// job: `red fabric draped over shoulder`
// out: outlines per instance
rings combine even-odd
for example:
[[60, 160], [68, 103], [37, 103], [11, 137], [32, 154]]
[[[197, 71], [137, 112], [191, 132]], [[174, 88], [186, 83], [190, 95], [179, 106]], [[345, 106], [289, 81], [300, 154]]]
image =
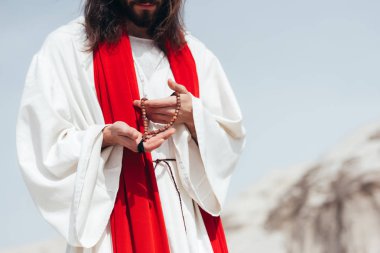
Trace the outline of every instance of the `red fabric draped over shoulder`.
[[[110, 221], [114, 253], [169, 253], [170, 251], [160, 199], [151, 156], [149, 153], [139, 154], [124, 148], [119, 188]], [[140, 112], [133, 105], [133, 101], [140, 98], [129, 37], [125, 34], [116, 45], [102, 44], [94, 51], [94, 78], [97, 95], [106, 125], [118, 121], [124, 121], [130, 126], [143, 132], [143, 124]], [[199, 85], [195, 62], [187, 44], [180, 50], [174, 51], [168, 44], [167, 49], [167, 56], [176, 82], [185, 86], [194, 96], [199, 97]], [[213, 248], [215, 253], [223, 253], [228, 252], [222, 225], [220, 217], [214, 217], [201, 209], [202, 216]]]
[[[114, 208], [110, 219], [114, 253], [169, 252], [168, 240], [165, 230], [164, 220], [155, 176], [150, 153], [143, 155], [124, 148], [119, 187]], [[119, 121], [124, 121], [130, 126], [143, 131], [143, 126], [140, 112], [134, 108], [133, 101], [140, 98], [130, 44], [128, 36], [123, 36], [120, 42], [115, 45], [102, 44], [94, 53], [94, 72], [96, 91], [106, 125]]]

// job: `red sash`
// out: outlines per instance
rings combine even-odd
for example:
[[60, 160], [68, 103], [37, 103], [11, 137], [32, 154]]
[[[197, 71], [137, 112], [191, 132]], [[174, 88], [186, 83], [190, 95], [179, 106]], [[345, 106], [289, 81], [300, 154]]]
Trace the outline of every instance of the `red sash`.
[[[135, 153], [124, 147], [123, 158], [119, 186], [114, 208], [110, 220], [114, 253], [166, 253], [170, 252], [157, 184], [152, 161], [150, 153], [143, 154]], [[102, 43], [94, 52], [94, 74], [95, 84], [98, 100], [102, 110], [106, 125], [117, 121], [124, 121], [130, 126], [143, 132], [143, 124], [140, 112], [133, 105], [133, 101], [140, 98], [129, 37], [124, 35], [118, 44], [111, 46]], [[199, 97], [199, 88], [195, 62], [187, 45], [182, 49], [175, 52], [168, 45], [168, 59], [176, 82], [185, 86], [194, 96]], [[201, 209], [202, 216], [215, 253], [223, 253], [228, 252], [223, 229], [220, 217], [214, 217]]]

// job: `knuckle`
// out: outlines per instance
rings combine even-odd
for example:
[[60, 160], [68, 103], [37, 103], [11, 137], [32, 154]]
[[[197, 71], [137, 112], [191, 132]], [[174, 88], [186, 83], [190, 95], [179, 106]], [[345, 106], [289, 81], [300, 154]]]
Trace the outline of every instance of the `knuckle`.
[[116, 121], [114, 124], [119, 127], [124, 127], [128, 125], [124, 122], [122, 121]]
[[150, 144], [146, 143], [144, 143], [144, 150], [148, 152], [152, 151], [152, 146]]
[[124, 134], [122, 135], [129, 136], [130, 133], [128, 132], [131, 130], [127, 129], [124, 129], [120, 131]]
[[139, 151], [137, 149], [137, 145], [134, 145], [134, 143], [130, 143], [129, 141], [128, 145], [128, 149], [129, 149], [134, 152], [135, 152]]
[[128, 136], [129, 137], [133, 137], [134, 133], [132, 128], [128, 128], [126, 132]]

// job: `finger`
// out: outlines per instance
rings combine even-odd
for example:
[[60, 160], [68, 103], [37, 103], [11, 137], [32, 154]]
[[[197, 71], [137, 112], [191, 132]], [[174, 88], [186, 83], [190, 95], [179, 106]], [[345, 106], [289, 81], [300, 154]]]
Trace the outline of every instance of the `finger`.
[[162, 143], [175, 133], [176, 130], [173, 128], [171, 128], [167, 130], [147, 140], [144, 144], [144, 149], [148, 152], [149, 152], [157, 148], [162, 145]]
[[116, 142], [124, 147], [129, 149], [134, 152], [137, 152], [137, 148], [136, 141], [130, 139], [130, 138], [123, 136], [118, 136], [116, 141], [118, 141]]
[[172, 117], [168, 115], [160, 114], [150, 114], [149, 117], [150, 120], [156, 123], [165, 124], [169, 123], [171, 121]]
[[151, 140], [151, 139], [148, 141], [143, 143], [144, 147], [144, 149], [146, 152], [150, 152], [155, 149], [159, 147], [163, 144], [165, 140], [163, 139], [157, 139]]
[[134, 106], [141, 108], [141, 101], [139, 100], [134, 100], [133, 103]]
[[170, 128], [169, 129], [165, 131], [160, 133], [153, 137], [151, 138], [161, 138], [165, 140], [166, 140], [175, 133], [176, 129], [172, 127]]
[[171, 79], [170, 80], [169, 78], [168, 83], [169, 88], [181, 94], [185, 94], [188, 93], [188, 92], [185, 86], [181, 85], [182, 84], [177, 84], [176, 82]]
[[120, 136], [124, 136], [130, 138], [131, 140], [135, 140], [142, 134], [134, 128], [129, 126], [127, 127], [122, 128], [116, 133]]
[[154, 141], [162, 139], [162, 140], [166, 140], [176, 132], [175, 128], [169, 128], [169, 129], [156, 135], [152, 137], [146, 141], [147, 143], [154, 142]]
[[171, 116], [171, 117], [175, 115], [175, 112], [177, 108], [173, 106], [169, 107], [149, 107], [146, 109], [146, 113], [149, 119], [150, 114], [151, 115], [156, 114], [160, 114], [164, 115]]
[[177, 103], [177, 101], [175, 97], [174, 96], [170, 96], [170, 97], [159, 99], [154, 99], [145, 101], [145, 106], [148, 107], [175, 107]]
[[169, 116], [174, 116], [175, 114], [175, 112], [176, 108], [174, 107], [157, 107], [155, 108], [149, 108], [148, 110], [150, 114], [161, 114]]

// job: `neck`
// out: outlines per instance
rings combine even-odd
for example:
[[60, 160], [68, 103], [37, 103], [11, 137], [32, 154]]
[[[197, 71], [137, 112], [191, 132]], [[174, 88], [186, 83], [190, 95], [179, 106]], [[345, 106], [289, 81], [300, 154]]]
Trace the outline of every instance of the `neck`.
[[152, 39], [152, 35], [151, 37], [148, 33], [148, 28], [142, 27], [140, 27], [136, 25], [132, 22], [128, 21], [127, 24], [127, 26], [128, 34], [135, 37], [143, 38], [148, 39]]

